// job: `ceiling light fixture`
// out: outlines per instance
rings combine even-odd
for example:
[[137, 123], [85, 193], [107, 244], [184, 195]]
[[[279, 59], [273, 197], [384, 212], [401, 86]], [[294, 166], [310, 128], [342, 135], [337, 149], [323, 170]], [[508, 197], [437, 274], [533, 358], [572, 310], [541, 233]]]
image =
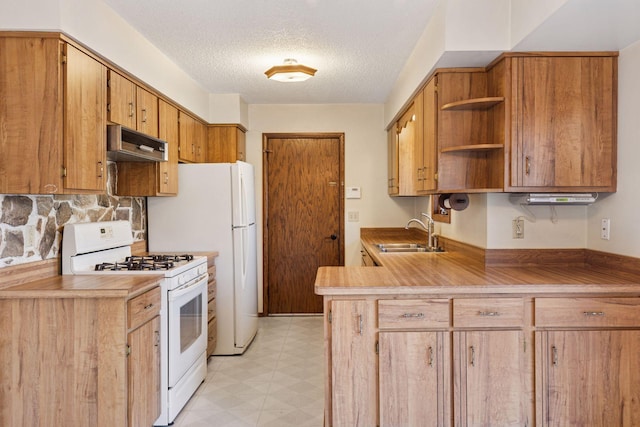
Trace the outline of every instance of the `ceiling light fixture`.
[[271, 68], [264, 73], [270, 79], [282, 82], [297, 82], [304, 81], [315, 75], [317, 70], [301, 64], [298, 64], [296, 60], [288, 58], [284, 60], [284, 64], [271, 67]]

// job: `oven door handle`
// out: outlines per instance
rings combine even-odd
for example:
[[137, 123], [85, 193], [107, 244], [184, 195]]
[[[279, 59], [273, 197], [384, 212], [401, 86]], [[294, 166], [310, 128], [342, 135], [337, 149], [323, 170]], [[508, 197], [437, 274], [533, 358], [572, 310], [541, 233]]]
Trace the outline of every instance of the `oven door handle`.
[[178, 299], [182, 296], [191, 292], [192, 292], [192, 288], [196, 287], [202, 283], [202, 284], [206, 285], [206, 277], [194, 281], [190, 284], [186, 284], [181, 287], [175, 289], [168, 292], [168, 297], [169, 301], [174, 301]]

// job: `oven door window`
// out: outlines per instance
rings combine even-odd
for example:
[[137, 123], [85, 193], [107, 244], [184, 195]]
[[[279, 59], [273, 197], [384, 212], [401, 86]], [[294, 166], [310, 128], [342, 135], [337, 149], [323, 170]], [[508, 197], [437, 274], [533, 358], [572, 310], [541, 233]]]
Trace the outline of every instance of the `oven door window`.
[[202, 334], [203, 303], [202, 298], [202, 294], [199, 294], [184, 304], [180, 308], [180, 352], [182, 353], [190, 347]]

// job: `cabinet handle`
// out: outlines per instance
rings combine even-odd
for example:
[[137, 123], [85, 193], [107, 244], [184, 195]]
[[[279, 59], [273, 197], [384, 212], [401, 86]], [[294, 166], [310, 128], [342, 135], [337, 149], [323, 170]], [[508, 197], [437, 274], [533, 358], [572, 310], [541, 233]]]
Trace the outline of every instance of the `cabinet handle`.
[[499, 316], [500, 314], [499, 312], [495, 311], [479, 311], [478, 314], [479, 316], [488, 317], [492, 317]]
[[525, 158], [525, 174], [528, 175], [530, 174], [530, 158], [531, 157], [527, 156]]
[[129, 115], [129, 117], [134, 117], [134, 106], [132, 102], [130, 102], [129, 105], [130, 110]]
[[142, 120], [140, 120], [144, 123], [148, 122], [147, 121], [147, 110], [143, 108], [141, 111], [142, 111]]
[[363, 319], [362, 315], [360, 315], [358, 316], [359, 320], [359, 334], [362, 335], [363, 335]]
[[400, 317], [405, 318], [424, 318], [424, 313], [405, 313]]
[[155, 337], [155, 342], [154, 346], [158, 347], [160, 343], [160, 334], [158, 330], [154, 331]]
[[151, 303], [145, 306], [144, 307], [144, 308], [142, 309], [147, 310], [153, 307], [153, 305], [155, 304]]
[[169, 181], [168, 172], [164, 172], [164, 183], [167, 184], [168, 184]]
[[192, 153], [193, 154], [195, 155], [195, 144], [192, 144], [192, 151], [191, 149]]
[[102, 179], [104, 170], [103, 169], [103, 165], [102, 161], [100, 161], [98, 162], [97, 163], [98, 170], [97, 177]]
[[433, 350], [432, 346], [429, 346], [428, 349], [428, 363], [431, 368], [433, 365]]
[[605, 312], [601, 311], [587, 311], [583, 312], [583, 314], [588, 317], [600, 317], [605, 316]]
[[559, 365], [558, 364], [558, 353], [557, 348], [556, 346], [552, 346], [552, 364], [555, 366]]
[[474, 346], [470, 346], [470, 350], [471, 356], [470, 364], [471, 366], [475, 366], [475, 350]]

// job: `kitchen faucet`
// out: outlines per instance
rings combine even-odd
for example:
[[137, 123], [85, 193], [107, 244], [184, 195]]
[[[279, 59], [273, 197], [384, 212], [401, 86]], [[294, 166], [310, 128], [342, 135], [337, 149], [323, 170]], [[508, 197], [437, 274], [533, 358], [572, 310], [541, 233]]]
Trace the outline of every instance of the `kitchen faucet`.
[[406, 224], [405, 229], [409, 229], [409, 225], [414, 222], [419, 224], [427, 231], [428, 237], [427, 242], [427, 246], [429, 251], [434, 251], [437, 249], [434, 244], [434, 223], [433, 219], [429, 215], [425, 213], [420, 214], [426, 218], [427, 218], [427, 225], [419, 219], [415, 218], [410, 219]]

